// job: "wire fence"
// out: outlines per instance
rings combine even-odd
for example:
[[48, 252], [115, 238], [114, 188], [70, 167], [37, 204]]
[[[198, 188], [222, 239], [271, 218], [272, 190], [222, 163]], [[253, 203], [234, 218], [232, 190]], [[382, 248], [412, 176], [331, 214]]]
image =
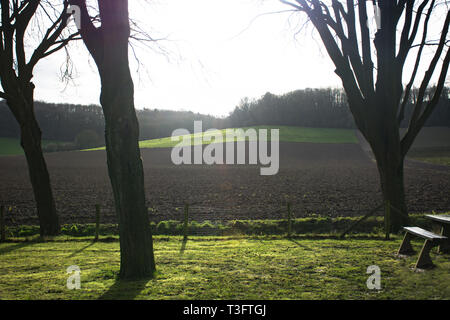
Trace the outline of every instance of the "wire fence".
[[[323, 232], [328, 229], [331, 233], [339, 231], [341, 239], [356, 229], [366, 220], [372, 216], [378, 215], [383, 218], [384, 225], [378, 220], [372, 223], [379, 223], [378, 230], [384, 230], [387, 239], [389, 239], [391, 231], [391, 217], [392, 213], [404, 215], [403, 212], [388, 202], [383, 202], [372, 208], [366, 210], [366, 214], [357, 218], [350, 218], [339, 225], [339, 221], [333, 222], [333, 218], [327, 217], [323, 218], [319, 215], [306, 217], [302, 213], [300, 208], [296, 208], [290, 201], [286, 201], [277, 208], [277, 219], [267, 220], [238, 219], [234, 208], [227, 208], [215, 207], [198, 203], [191, 204], [187, 203], [174, 206], [173, 210], [175, 214], [171, 215], [171, 219], [165, 220], [159, 215], [156, 206], [148, 207], [149, 219], [155, 234], [182, 235], [186, 240], [188, 236], [222, 235], [233, 234], [241, 232], [284, 234], [288, 236], [304, 232]], [[94, 225], [90, 232], [94, 231], [94, 239], [98, 241], [100, 233], [105, 229], [104, 225], [110, 225], [108, 232], [118, 232], [115, 213], [110, 207], [97, 204], [80, 215], [73, 216], [68, 228], [64, 227], [65, 232], [79, 233], [77, 225], [84, 225], [89, 224]], [[8, 227], [15, 224], [15, 220], [23, 214], [24, 208], [18, 205], [11, 206], [1, 205], [0, 225], [1, 239], [5, 239]], [[31, 222], [39, 226], [37, 215]], [[305, 224], [305, 226], [298, 225], [301, 223]]]

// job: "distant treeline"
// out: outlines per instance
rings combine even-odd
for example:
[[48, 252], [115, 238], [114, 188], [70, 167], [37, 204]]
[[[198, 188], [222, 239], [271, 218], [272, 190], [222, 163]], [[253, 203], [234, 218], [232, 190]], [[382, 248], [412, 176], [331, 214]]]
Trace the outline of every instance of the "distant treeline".
[[256, 125], [279, 125], [328, 128], [350, 128], [354, 127], [354, 122], [348, 107], [345, 94], [341, 89], [306, 89], [294, 91], [283, 95], [275, 95], [268, 92], [264, 96], [259, 99], [254, 99], [244, 98], [229, 116], [227, 120], [234, 127], [238, 127]]
[[[35, 113], [43, 134], [43, 140], [62, 142], [62, 143], [47, 145], [46, 151], [69, 150], [79, 148], [86, 148], [100, 146], [104, 145], [104, 118], [102, 108], [97, 105], [83, 105], [59, 104], [40, 102], [35, 102]], [[171, 111], [152, 109], [154, 110], [145, 109], [143, 110], [137, 110], [137, 114], [140, 126], [140, 139], [143, 140], [170, 136], [175, 129], [180, 128], [185, 128], [193, 132], [194, 120], [203, 120], [203, 129], [216, 128], [220, 127], [223, 123], [223, 119], [191, 112], [187, 111]], [[6, 104], [5, 101], [0, 101], [0, 137], [20, 138], [20, 128]]]
[[[334, 128], [356, 128], [352, 115], [348, 106], [345, 94], [341, 89], [306, 89], [290, 92], [283, 95], [275, 95], [267, 92], [262, 98], [254, 100], [244, 98], [225, 121], [227, 122], [227, 126], [236, 127], [255, 125], [282, 125], [311, 127]], [[445, 87], [443, 91], [439, 103], [431, 116], [425, 126], [450, 126], [450, 88]], [[400, 126], [407, 127], [412, 111], [412, 104], [408, 104], [406, 110], [404, 120]], [[413, 89], [410, 99], [412, 101], [416, 98], [418, 91]], [[425, 101], [434, 90], [432, 87], [431, 90], [427, 91]]]
[[[192, 132], [194, 120], [203, 120], [203, 130], [211, 128], [243, 127], [257, 125], [278, 125], [331, 128], [356, 128], [347, 103], [345, 93], [339, 89], [325, 88], [327, 89], [306, 89], [298, 90], [281, 95], [267, 93], [258, 99], [244, 98], [228, 117], [221, 118], [185, 111], [172, 111], [153, 109], [136, 110], [140, 126], [140, 139], [143, 140], [170, 136], [173, 130], [180, 128], [186, 128]], [[43, 140], [66, 142], [62, 149], [93, 147], [104, 144], [104, 122], [102, 108], [96, 105], [78, 105], [35, 102], [35, 112], [43, 133]], [[433, 114], [427, 122], [426, 126], [450, 126], [450, 88], [444, 88], [441, 99]], [[4, 101], [0, 101], [0, 137], [10, 137], [15, 138], [20, 136], [18, 125]], [[408, 106], [402, 126], [406, 126], [412, 111]], [[411, 96], [411, 102], [416, 96], [418, 90], [414, 90]], [[56, 146], [49, 146], [57, 150]]]

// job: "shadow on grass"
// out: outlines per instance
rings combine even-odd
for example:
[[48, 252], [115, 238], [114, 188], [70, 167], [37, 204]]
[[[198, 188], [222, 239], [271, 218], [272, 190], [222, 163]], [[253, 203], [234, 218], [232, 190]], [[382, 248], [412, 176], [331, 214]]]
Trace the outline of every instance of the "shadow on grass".
[[80, 249], [75, 251], [68, 256], [68, 258], [74, 257], [76, 255], [82, 252], [86, 249], [90, 247], [96, 243], [97, 242], [92, 241], [94, 242], [92, 242]]
[[136, 298], [144, 289], [147, 283], [153, 279], [152, 276], [144, 279], [138, 280], [124, 280], [116, 279], [116, 281], [98, 300], [132, 300]]
[[[1, 248], [0, 249], [0, 255], [9, 253], [15, 250], [35, 244], [37, 243], [35, 242], [21, 242], [19, 243], [15, 243], [5, 247]], [[9, 242], [5, 242], [5, 244], [7, 243]]]
[[186, 248], [186, 246], [188, 239], [187, 237], [184, 237], [182, 243], [182, 245], [180, 249], [180, 255], [184, 255], [183, 254]]
[[292, 242], [298, 246], [306, 250], [313, 251], [313, 249], [302, 244], [298, 241], [292, 238], [288, 238], [288, 240]]

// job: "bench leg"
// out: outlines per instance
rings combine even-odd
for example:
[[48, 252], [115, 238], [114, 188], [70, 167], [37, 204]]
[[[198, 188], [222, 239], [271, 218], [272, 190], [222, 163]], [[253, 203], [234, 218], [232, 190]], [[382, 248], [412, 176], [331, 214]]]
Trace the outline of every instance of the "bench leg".
[[405, 255], [410, 255], [414, 254], [414, 251], [411, 245], [410, 239], [411, 241], [412, 236], [410, 233], [406, 232], [404, 238], [398, 251], [398, 254]]
[[425, 240], [425, 242], [423, 246], [417, 261], [415, 268], [425, 269], [426, 268], [430, 268], [434, 266], [431, 259], [430, 254], [431, 249], [435, 246], [435, 245], [436, 244], [429, 240]]
[[441, 234], [442, 236], [446, 236], [448, 239], [442, 241], [439, 246], [438, 248], [438, 252], [441, 253], [450, 253], [450, 227], [441, 226]]

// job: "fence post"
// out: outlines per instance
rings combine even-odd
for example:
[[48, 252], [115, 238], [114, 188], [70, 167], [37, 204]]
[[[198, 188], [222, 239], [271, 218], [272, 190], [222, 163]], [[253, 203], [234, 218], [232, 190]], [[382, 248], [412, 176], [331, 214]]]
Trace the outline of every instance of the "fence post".
[[386, 200], [385, 205], [385, 230], [386, 236], [385, 234], [385, 239], [388, 240], [390, 239], [390, 232], [391, 228], [390, 219], [390, 214], [391, 210], [390, 201], [388, 200]]
[[288, 220], [288, 237], [291, 237], [292, 231], [292, 219], [291, 208], [291, 204], [289, 201], [287, 204]]
[[188, 234], [188, 228], [189, 210], [189, 205], [186, 203], [184, 207], [184, 223], [183, 230], [184, 240], [187, 240]]
[[4, 213], [5, 209], [4, 205], [1, 205], [0, 208], [0, 241], [3, 242], [6, 240], [5, 224], [4, 219]]
[[98, 241], [99, 237], [100, 218], [100, 206], [101, 205], [97, 204], [95, 206], [96, 213], [96, 217], [95, 224], [96, 224], [95, 229], [95, 237], [94, 241]]

